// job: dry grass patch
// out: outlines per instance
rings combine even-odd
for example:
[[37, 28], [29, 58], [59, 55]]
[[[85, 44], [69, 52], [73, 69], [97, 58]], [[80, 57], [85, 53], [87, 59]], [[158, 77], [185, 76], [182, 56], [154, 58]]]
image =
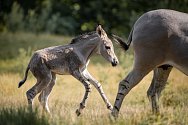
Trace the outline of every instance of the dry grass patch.
[[[152, 73], [145, 77], [125, 98], [121, 109], [120, 116], [116, 122], [110, 116], [110, 111], [106, 109], [106, 107], [99, 94], [93, 86], [92, 91], [88, 100], [87, 106], [82, 115], [79, 117], [76, 116], [75, 111], [78, 107], [84, 93], [84, 89], [83, 85], [71, 76], [58, 76], [56, 84], [50, 96], [49, 101], [49, 106], [52, 113], [52, 117], [48, 119], [48, 123], [57, 124], [57, 125], [66, 124], [94, 125], [99, 125], [103, 124], [107, 125], [116, 124], [121, 125], [125, 124], [129, 125], [136, 124], [144, 125], [157, 124], [165, 124], [169, 125], [174, 124], [184, 124], [188, 123], [188, 108], [187, 104], [188, 96], [188, 77], [175, 70], [170, 74], [169, 83], [164, 91], [160, 100], [161, 114], [156, 116], [151, 113], [151, 108], [149, 102], [147, 98], [146, 93], [151, 81], [152, 77]], [[17, 88], [18, 82], [21, 78], [19, 74], [9, 73], [5, 73], [0, 75], [0, 89], [1, 87], [0, 96], [0, 109], [7, 108], [12, 108], [16, 110], [20, 107], [26, 107], [27, 103], [25, 95], [26, 91], [33, 86], [36, 81], [33, 77], [29, 77], [23, 87], [19, 89]], [[105, 92], [111, 103], [113, 104], [116, 96], [118, 86], [118, 82], [122, 79], [118, 73], [122, 73], [126, 72], [121, 67], [113, 68], [108, 65], [107, 66], [97, 65], [90, 65], [89, 70], [93, 76], [100, 81], [103, 86]], [[37, 98], [35, 100], [34, 107], [39, 108], [39, 113], [41, 110]]]

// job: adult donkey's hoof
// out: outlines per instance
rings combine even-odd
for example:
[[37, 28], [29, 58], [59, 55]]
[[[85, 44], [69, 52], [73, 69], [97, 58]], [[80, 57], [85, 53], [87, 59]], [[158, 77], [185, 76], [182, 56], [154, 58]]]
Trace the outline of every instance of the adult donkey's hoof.
[[77, 116], [80, 116], [81, 112], [77, 109], [75, 113], [76, 113]]
[[119, 112], [116, 110], [112, 110], [111, 114], [115, 119], [118, 118]]

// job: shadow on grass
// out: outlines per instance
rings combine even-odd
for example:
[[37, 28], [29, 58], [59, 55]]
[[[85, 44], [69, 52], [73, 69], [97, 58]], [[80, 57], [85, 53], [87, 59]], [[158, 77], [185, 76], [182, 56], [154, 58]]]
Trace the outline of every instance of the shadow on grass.
[[40, 115], [40, 114], [36, 108], [33, 112], [32, 110], [32, 112], [25, 108], [21, 108], [23, 107], [19, 108], [16, 108], [18, 109], [12, 108], [4, 108], [0, 109], [0, 125], [50, 125], [50, 122], [49, 122], [47, 117], [43, 115]]

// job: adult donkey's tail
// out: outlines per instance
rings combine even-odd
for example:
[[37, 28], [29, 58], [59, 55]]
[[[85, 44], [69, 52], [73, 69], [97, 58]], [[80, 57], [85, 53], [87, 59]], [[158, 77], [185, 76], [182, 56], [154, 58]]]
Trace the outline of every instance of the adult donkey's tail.
[[125, 51], [128, 50], [132, 40], [133, 31], [133, 27], [132, 29], [127, 40], [127, 43], [125, 42], [124, 41], [121, 37], [118, 36], [113, 34], [112, 36], [113, 38], [116, 42], [118, 44], [122, 47]]
[[30, 68], [29, 66], [28, 66], [25, 72], [25, 75], [23, 80], [19, 82], [18, 87], [19, 88], [24, 84], [27, 79], [28, 72]]

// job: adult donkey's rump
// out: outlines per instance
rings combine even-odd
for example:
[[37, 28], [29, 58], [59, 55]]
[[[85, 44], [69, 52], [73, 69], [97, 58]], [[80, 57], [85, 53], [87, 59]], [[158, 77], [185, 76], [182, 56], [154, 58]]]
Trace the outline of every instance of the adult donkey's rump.
[[124, 80], [119, 83], [119, 88], [114, 106], [112, 113], [113, 116], [117, 116], [123, 100], [130, 90], [141, 81], [143, 77], [147, 75], [150, 71], [154, 70], [154, 74], [152, 82], [147, 92], [148, 96], [151, 100], [152, 104], [152, 108], [154, 112], [159, 112], [159, 107], [157, 103], [157, 99], [159, 98], [160, 94], [164, 87], [168, 78], [170, 72], [173, 67], [177, 68], [185, 74], [188, 75], [188, 14], [175, 11], [171, 10], [166, 10], [162, 9], [160, 10], [156, 10], [148, 12], [141, 16], [136, 22], [129, 36], [127, 44], [119, 37], [114, 35], [114, 39], [126, 50], [127, 50], [132, 42], [134, 53], [134, 65], [132, 70]]
[[98, 90], [108, 109], [112, 110], [112, 106], [105, 95], [102, 88], [101, 84], [91, 76], [87, 69], [87, 65], [89, 64], [89, 60], [92, 55], [96, 53], [100, 54], [115, 67], [118, 63], [118, 60], [114, 52], [113, 44], [105, 32], [99, 24], [96, 31], [81, 35], [73, 39], [70, 44], [62, 46], [57, 46], [51, 47], [36, 51], [31, 59], [25, 74], [25, 78], [19, 83], [19, 87], [24, 84], [27, 78], [27, 74], [29, 69], [36, 78], [38, 82], [30, 89], [26, 93], [28, 101], [28, 104], [32, 107], [33, 100], [36, 95], [40, 92], [39, 98], [38, 98], [44, 109], [50, 112], [48, 106], [48, 98], [51, 91], [55, 83], [56, 74], [64, 75], [65, 74], [70, 74], [78, 80], [84, 85], [85, 89], [85, 94], [83, 99], [80, 104], [80, 106], [76, 112], [78, 116], [85, 107], [87, 98], [90, 91], [90, 83], [94, 85], [94, 87]]

